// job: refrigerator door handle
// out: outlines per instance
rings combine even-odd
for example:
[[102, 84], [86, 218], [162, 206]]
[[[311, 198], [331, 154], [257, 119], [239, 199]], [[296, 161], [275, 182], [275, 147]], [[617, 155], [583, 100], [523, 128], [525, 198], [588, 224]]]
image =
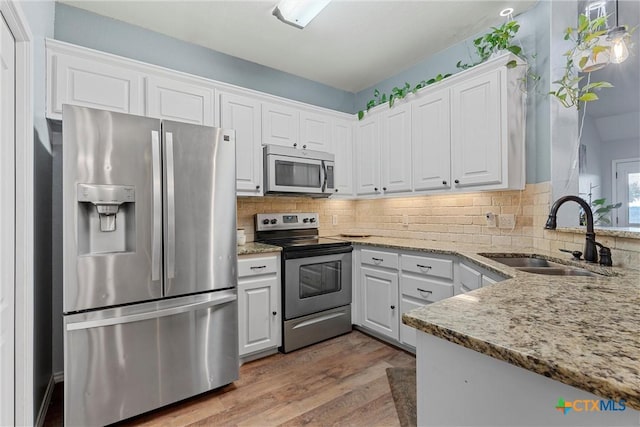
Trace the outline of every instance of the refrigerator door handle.
[[167, 208], [167, 266], [167, 278], [171, 279], [175, 277], [175, 205], [174, 182], [174, 164], [173, 135], [171, 132], [165, 132], [165, 140], [166, 180]]
[[158, 131], [151, 131], [152, 145], [152, 176], [153, 182], [152, 199], [153, 197], [152, 229], [151, 280], [156, 281], [160, 280], [161, 262], [162, 226], [162, 197], [161, 190], [162, 186], [161, 173], [160, 143]]
[[221, 295], [217, 296], [213, 299], [193, 303], [159, 310], [152, 310], [145, 312], [110, 318], [84, 321], [83, 322], [69, 323], [66, 326], [67, 331], [79, 330], [110, 326], [159, 318], [170, 316], [229, 303], [237, 300], [237, 296], [235, 292], [221, 292]]

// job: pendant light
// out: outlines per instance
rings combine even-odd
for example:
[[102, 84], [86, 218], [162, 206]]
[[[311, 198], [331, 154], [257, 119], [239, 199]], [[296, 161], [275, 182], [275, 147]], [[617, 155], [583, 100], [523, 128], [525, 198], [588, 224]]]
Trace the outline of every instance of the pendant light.
[[610, 62], [615, 63], [622, 63], [628, 58], [629, 54], [628, 48], [626, 44], [626, 40], [628, 37], [627, 27], [623, 25], [619, 26], [619, 17], [618, 0], [615, 1], [616, 9], [615, 17], [616, 19], [616, 26], [607, 32], [607, 39], [611, 42], [610, 55]]

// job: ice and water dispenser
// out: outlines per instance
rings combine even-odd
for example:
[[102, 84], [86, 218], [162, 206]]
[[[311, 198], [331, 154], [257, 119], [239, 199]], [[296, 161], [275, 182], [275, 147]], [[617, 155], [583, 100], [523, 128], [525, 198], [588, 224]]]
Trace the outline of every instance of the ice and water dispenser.
[[78, 249], [80, 255], [87, 255], [120, 252], [130, 252], [135, 250], [135, 186], [121, 185], [111, 185], [77, 184], [78, 216]]

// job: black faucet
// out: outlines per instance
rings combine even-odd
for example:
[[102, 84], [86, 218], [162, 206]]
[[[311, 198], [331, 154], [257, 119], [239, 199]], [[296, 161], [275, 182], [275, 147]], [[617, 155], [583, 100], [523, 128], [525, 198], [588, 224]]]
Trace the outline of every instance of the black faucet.
[[548, 219], [544, 229], [555, 230], [557, 226], [556, 217], [559, 207], [567, 201], [574, 201], [581, 205], [585, 212], [587, 223], [585, 248], [584, 249], [584, 258], [587, 262], [598, 263], [598, 256], [596, 248], [593, 215], [591, 208], [583, 199], [577, 196], [570, 195], [564, 196], [555, 201], [551, 208]]

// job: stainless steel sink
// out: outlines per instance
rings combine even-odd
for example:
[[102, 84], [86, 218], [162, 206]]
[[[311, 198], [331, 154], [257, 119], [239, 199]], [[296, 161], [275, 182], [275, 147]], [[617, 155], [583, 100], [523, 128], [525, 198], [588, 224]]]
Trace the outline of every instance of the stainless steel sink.
[[528, 257], [493, 257], [486, 255], [484, 255], [498, 262], [506, 265], [512, 267], [543, 267], [560, 266], [560, 264], [550, 262], [545, 259]]
[[597, 275], [587, 270], [579, 268], [563, 267], [518, 267], [517, 270], [526, 272], [530, 273], [548, 275], [571, 276], [595, 276]]
[[571, 276], [596, 276], [598, 275], [582, 268], [569, 266], [554, 262], [544, 259], [531, 256], [517, 256], [513, 257], [495, 256], [491, 254], [480, 254], [495, 261], [514, 268], [517, 270], [529, 273], [548, 275]]

